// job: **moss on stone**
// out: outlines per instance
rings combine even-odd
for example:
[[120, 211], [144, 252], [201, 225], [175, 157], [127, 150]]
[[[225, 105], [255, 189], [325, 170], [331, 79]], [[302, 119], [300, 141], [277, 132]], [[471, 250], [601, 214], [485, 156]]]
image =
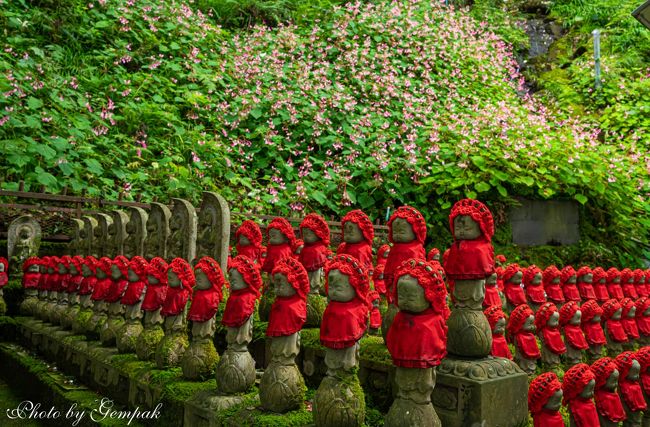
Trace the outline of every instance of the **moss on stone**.
[[320, 340], [320, 328], [304, 328], [300, 332], [301, 347], [306, 347], [320, 350], [325, 351], [325, 347], [321, 345]]
[[368, 336], [361, 339], [360, 344], [360, 358], [363, 360], [368, 360], [374, 362], [388, 365], [392, 365], [392, 359], [383, 341], [382, 337], [376, 336]]
[[304, 406], [300, 409], [282, 414], [278, 414], [264, 411], [259, 408], [260, 401], [258, 397], [257, 390], [245, 395], [245, 399], [239, 404], [217, 414], [218, 424], [227, 427], [294, 427], [313, 425], [313, 420], [312, 413]]
[[139, 358], [143, 360], [154, 360], [155, 356], [155, 351], [158, 344], [164, 336], [164, 332], [161, 326], [145, 328], [136, 341], [136, 352]]

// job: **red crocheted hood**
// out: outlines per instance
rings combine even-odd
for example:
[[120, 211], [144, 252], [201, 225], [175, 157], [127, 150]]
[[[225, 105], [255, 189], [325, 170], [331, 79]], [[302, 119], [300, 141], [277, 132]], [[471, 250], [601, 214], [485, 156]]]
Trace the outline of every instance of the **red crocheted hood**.
[[624, 318], [628, 316], [630, 310], [634, 307], [635, 307], [635, 301], [630, 298], [622, 298], [624, 299], [620, 300], [620, 304], [622, 309], [622, 318]]
[[603, 310], [598, 304], [595, 300], [589, 300], [582, 304], [580, 309], [582, 314], [581, 321], [584, 324], [589, 322], [596, 316], [603, 316]]
[[638, 318], [643, 317], [643, 313], [649, 306], [650, 308], [650, 298], [646, 297], [642, 297], [638, 299], [637, 299], [635, 303], [636, 305], [636, 317]]
[[534, 415], [540, 412], [546, 404], [551, 396], [553, 396], [557, 391], [562, 389], [562, 385], [559, 380], [556, 374], [552, 372], [547, 372], [538, 376], [530, 382], [528, 393], [528, 405], [530, 413]]
[[523, 278], [522, 280], [525, 286], [528, 286], [532, 284], [532, 282], [536, 275], [542, 273], [541, 269], [535, 265], [533, 264], [525, 269], [523, 272]]
[[398, 299], [397, 284], [401, 276], [409, 275], [417, 279], [418, 283], [424, 290], [425, 297], [430, 304], [435, 313], [439, 313], [447, 317], [449, 310], [446, 302], [447, 294], [447, 289], [440, 273], [442, 269], [439, 263], [434, 261], [425, 261], [417, 259], [409, 259], [401, 264], [397, 269], [395, 274], [394, 299], [394, 303], [398, 305]]
[[328, 293], [329, 287], [329, 272], [333, 270], [338, 270], [344, 275], [348, 276], [350, 285], [355, 289], [356, 297], [365, 303], [370, 304], [369, 295], [370, 287], [368, 273], [359, 262], [357, 259], [349, 255], [342, 254], [334, 257], [325, 267], [325, 292]]
[[128, 274], [129, 260], [125, 257], [123, 255], [119, 255], [113, 259], [113, 265], [116, 265], [120, 271], [123, 277], [126, 278]]
[[570, 368], [564, 375], [562, 387], [564, 395], [563, 398], [563, 403], [565, 406], [577, 397], [578, 397], [585, 387], [591, 380], [595, 380], [594, 374], [586, 363], [579, 363]]
[[223, 274], [219, 264], [211, 257], [206, 256], [201, 258], [198, 263], [194, 267], [194, 272], [199, 269], [204, 272], [211, 284], [213, 289], [217, 292], [219, 301], [223, 300], [222, 299], [222, 288], [226, 281]]
[[111, 266], [113, 262], [114, 261], [107, 257], [102, 257], [97, 261], [96, 266], [97, 268], [103, 271], [103, 273], [108, 277], [112, 276], [111, 275]]
[[169, 266], [163, 258], [159, 257], [155, 257], [149, 262], [147, 270], [147, 274], [155, 278], [162, 284], [167, 284], [167, 270]]
[[384, 259], [384, 263], [389, 253], [391, 248], [389, 244], [383, 244], [377, 251], [377, 261], [378, 259], [377, 265], [378, 264], [382, 263], [378, 260]]
[[427, 257], [427, 261], [438, 261], [433, 258], [440, 255], [440, 251], [439, 249], [434, 247], [428, 252]]
[[303, 219], [300, 225], [300, 229], [307, 228], [313, 231], [320, 240], [328, 247], [330, 243], [330, 230], [328, 225], [324, 218], [319, 215], [315, 213], [310, 213]]
[[616, 364], [614, 360], [608, 357], [604, 357], [597, 360], [592, 364], [590, 368], [594, 374], [596, 383], [595, 385], [596, 389], [603, 387], [606, 383], [613, 371], [618, 369]]
[[[68, 255], [62, 255], [64, 256], [58, 258], [57, 264], [59, 264], [63, 265], [66, 269], [67, 270], [69, 269], [71, 261], [71, 257]], [[55, 266], [58, 272], [58, 265]]]
[[48, 264], [47, 266], [49, 270], [50, 268], [54, 269], [54, 273], [58, 273], [58, 263], [60, 262], [60, 258], [57, 256], [50, 256], [48, 259]]
[[82, 266], [84, 263], [84, 259], [83, 257], [79, 255], [74, 255], [76, 256], [71, 257], [71, 263], [75, 268], [79, 275], [81, 274], [82, 270]]
[[640, 284], [643, 279], [645, 282], [645, 273], [643, 270], [639, 269], [635, 269], [633, 272], [634, 282], [636, 284]]
[[236, 231], [235, 236], [237, 242], [240, 235], [244, 235], [251, 243], [254, 246], [260, 248], [262, 245], [262, 233], [259, 226], [252, 220], [245, 220]]
[[507, 316], [503, 311], [498, 305], [493, 305], [484, 310], [484, 313], [490, 325], [491, 330], [493, 330], [495, 326], [499, 319], [503, 318], [507, 320]]
[[298, 247], [297, 242], [297, 238], [291, 225], [286, 219], [280, 217], [276, 217], [271, 221], [267, 227], [266, 232], [267, 242], [269, 239], [269, 230], [274, 228], [280, 231], [287, 238], [290, 245], [293, 250], [294, 250]]
[[363, 211], [359, 210], [354, 210], [347, 213], [341, 220], [343, 240], [345, 236], [345, 223], [349, 221], [353, 222], [358, 225], [362, 233], [364, 238], [368, 243], [372, 244], [374, 237], [374, 229], [372, 223], [367, 215]]
[[597, 267], [592, 270], [593, 278], [593, 283], [596, 284], [600, 282], [600, 280], [604, 279], [607, 280], [607, 274], [603, 268], [601, 267]]
[[646, 269], [648, 270], [645, 270], [645, 279], [646, 283], [650, 283], [650, 269]]
[[449, 215], [449, 225], [453, 236], [454, 234], [454, 227], [453, 223], [455, 218], [460, 215], [467, 215], [477, 222], [483, 234], [484, 238], [490, 241], [494, 234], [494, 224], [492, 215], [487, 206], [477, 200], [469, 199], [464, 199], [455, 203]]
[[615, 299], [611, 299], [607, 301], [602, 305], [603, 313], [603, 320], [609, 320], [612, 316], [617, 310], [622, 308], [620, 303], [616, 300]]
[[542, 304], [539, 308], [535, 314], [535, 326], [537, 331], [541, 331], [543, 329], [547, 327], [547, 323], [553, 313], [558, 312], [557, 306], [551, 302], [547, 302]]
[[503, 265], [507, 262], [507, 260], [505, 256], [502, 254], [500, 254], [496, 256], [496, 262], [502, 266]]
[[94, 276], [95, 273], [96, 275], [96, 270], [99, 262], [94, 256], [90, 255], [84, 257], [84, 262], [86, 266], [90, 269]]
[[634, 360], [637, 360], [634, 352], [630, 351], [626, 351], [620, 354], [613, 360], [616, 364], [620, 374], [620, 379], [626, 378], [632, 366]]
[[279, 273], [284, 274], [289, 282], [301, 299], [306, 300], [310, 287], [308, 275], [304, 267], [299, 261], [294, 258], [288, 257], [290, 258], [284, 258], [277, 263], [273, 269], [272, 274], [274, 276]]
[[621, 284], [623, 284], [628, 283], [631, 278], [633, 279], [634, 278], [634, 274], [632, 270], [628, 268], [626, 268], [621, 271]]
[[621, 277], [621, 273], [617, 268], [613, 267], [612, 267], [607, 270], [607, 281], [608, 283], [612, 283], [616, 278], [620, 278]]
[[416, 209], [410, 206], [405, 205], [398, 208], [391, 216], [387, 224], [389, 228], [389, 242], [394, 243], [392, 236], [392, 223], [398, 218], [407, 220], [412, 227], [417, 241], [423, 245], [426, 238], [427, 229], [426, 228], [426, 223], [421, 213]]
[[561, 272], [560, 271], [555, 265], [551, 265], [546, 268], [543, 273], [543, 282], [545, 286], [551, 284], [557, 277], [561, 276]]
[[236, 269], [242, 276], [249, 289], [251, 289], [258, 297], [260, 294], [260, 290], [262, 286], [262, 280], [259, 269], [259, 266], [254, 263], [250, 258], [242, 255], [238, 255], [229, 262], [229, 269]]
[[566, 284], [571, 277], [576, 275], [576, 271], [573, 267], [569, 265], [570, 266], [565, 266], [561, 271], [561, 283], [562, 285]]
[[375, 301], [380, 300], [380, 295], [377, 291], [373, 290], [370, 290], [368, 294], [368, 301], [370, 304], [374, 302]]
[[527, 304], [523, 304], [516, 307], [512, 312], [509, 320], [507, 326], [507, 330], [510, 336], [514, 336], [520, 332], [526, 321], [527, 317], [534, 315], [533, 311]]
[[515, 263], [507, 266], [503, 272], [503, 275], [502, 275], [504, 283], [506, 283], [517, 273], [521, 271], [522, 271], [519, 265]]
[[[26, 259], [23, 264], [22, 269], [23, 272], [27, 272], [27, 271], [31, 266], [36, 265], [40, 266], [43, 263], [40, 257], [31, 257], [27, 259]], [[5, 267], [5, 271], [6, 273], [7, 266], [6, 264]]]
[[130, 261], [128, 267], [136, 273], [140, 280], [145, 281], [147, 280], [147, 275], [149, 267], [149, 263], [141, 256], [134, 256]]
[[593, 274], [593, 272], [591, 268], [587, 266], [581, 266], [576, 273], [577, 278], [589, 274]]
[[183, 288], [187, 290], [191, 293], [192, 289], [195, 285], [195, 279], [193, 271], [189, 263], [181, 258], [175, 258], [168, 266], [168, 271], [171, 270], [177, 275], [181, 282]]
[[561, 307], [560, 312], [560, 325], [565, 326], [580, 308], [576, 301], [569, 301]]
[[650, 346], [644, 346], [646, 347], [641, 347], [636, 353], [636, 358], [640, 364], [641, 366], [641, 373], [645, 373], [647, 369], [650, 365]]

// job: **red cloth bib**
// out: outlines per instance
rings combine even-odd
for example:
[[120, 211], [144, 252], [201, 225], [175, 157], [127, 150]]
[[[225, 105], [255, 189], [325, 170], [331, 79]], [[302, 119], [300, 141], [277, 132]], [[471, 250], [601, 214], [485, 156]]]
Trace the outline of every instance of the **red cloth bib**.
[[8, 276], [7, 272], [3, 272], [0, 272], [0, 288], [4, 287], [8, 282]]
[[621, 285], [618, 283], [610, 283], [606, 285], [610, 298], [619, 300], [624, 298], [625, 296], [622, 289]]
[[262, 271], [266, 272], [270, 274], [277, 263], [282, 259], [288, 257], [293, 257], [294, 255], [291, 245], [288, 242], [283, 244], [273, 245], [267, 245], [267, 251], [262, 268]]
[[190, 293], [183, 285], [178, 287], [168, 287], [163, 306], [162, 305], [161, 315], [165, 317], [175, 316], [182, 313], [190, 297]]
[[315, 271], [325, 266], [328, 261], [328, 257], [331, 252], [325, 243], [320, 240], [314, 243], [305, 243], [298, 257], [298, 259], [308, 272]]
[[642, 387], [643, 391], [648, 395], [650, 395], [650, 374], [644, 373], [643, 372], [640, 376], [640, 380]]
[[116, 281], [112, 281], [109, 292], [105, 299], [106, 302], [110, 303], [119, 302], [125, 292], [128, 285], [128, 281], [123, 279]]
[[587, 322], [582, 325], [582, 329], [587, 341], [588, 345], [603, 345], [607, 343], [606, 338], [602, 326], [598, 323]]
[[599, 426], [599, 421], [596, 407], [592, 399], [586, 399], [579, 397], [577, 397], [569, 402], [569, 410], [575, 421], [576, 427], [594, 427]]
[[387, 290], [387, 294], [390, 302], [392, 301], [394, 284], [394, 275], [398, 267], [404, 262], [412, 258], [426, 260], [426, 253], [423, 245], [416, 240], [413, 241], [406, 243], [395, 243], [389, 253], [386, 264], [384, 268], [384, 279]]
[[492, 244], [482, 237], [475, 240], [456, 240], [449, 249], [448, 257], [444, 263], [444, 269], [447, 276], [453, 280], [464, 280], [483, 279], [493, 274], [495, 270], [494, 251]]
[[559, 411], [551, 411], [544, 409], [543, 410], [534, 415], [533, 414], [533, 419], [534, 427], [565, 427], [563, 419]]
[[41, 274], [40, 273], [32, 272], [25, 272], [22, 279], [22, 284], [25, 289], [30, 289], [37, 288]]
[[483, 303], [483, 307], [488, 307], [493, 305], [497, 305], [500, 307], [502, 304], [496, 284], [492, 285], [485, 285], [485, 295]]
[[539, 359], [541, 355], [535, 336], [532, 332], [523, 331], [515, 335], [515, 341], [518, 348], [520, 352], [525, 358], [530, 359]]
[[601, 388], [595, 391], [595, 401], [598, 412], [600, 414], [611, 422], [620, 422], [626, 419], [626, 415], [619, 396], [618, 393]]
[[73, 275], [75, 276], [71, 276], [70, 281], [69, 279], [67, 291], [70, 293], [75, 293], [79, 291], [82, 282], [84, 278], [82, 275]]
[[95, 286], [97, 283], [97, 278], [94, 276], [90, 276], [88, 277], [84, 277], [84, 278], [81, 283], [78, 293], [80, 294], [78, 295], [87, 295], [93, 293]]
[[567, 301], [574, 301], [581, 302], [581, 298], [580, 293], [577, 287], [577, 285], [568, 283], [563, 286], [562, 291], [564, 296]]
[[109, 292], [113, 281], [109, 278], [104, 278], [106, 279], [97, 280], [92, 293], [91, 298], [94, 301], [101, 300], [105, 300], [105, 299]]
[[542, 285], [530, 285], [525, 288], [525, 292], [528, 297], [530, 301], [536, 304], [542, 304], [546, 302], [546, 297], [544, 289]]
[[146, 285], [144, 281], [140, 280], [141, 281], [131, 282], [129, 283], [124, 294], [121, 299], [121, 304], [130, 306], [138, 303], [142, 297]]
[[259, 297], [259, 293], [253, 292], [252, 288], [248, 287], [240, 290], [232, 291], [231, 292], [226, 303], [221, 322], [224, 325], [228, 327], [240, 327], [247, 321], [254, 311], [256, 302]]
[[644, 336], [650, 336], [650, 317], [644, 316], [639, 316], [641, 317], [636, 317], [637, 326], [640, 333]]
[[321, 344], [328, 348], [337, 349], [347, 348], [353, 346], [358, 340], [362, 338], [367, 328], [368, 316], [368, 305], [356, 296], [351, 302], [342, 302], [330, 301], [327, 306], [323, 314], [320, 330], [320, 338]]
[[379, 308], [375, 307], [374, 306], [371, 310], [370, 315], [370, 327], [374, 329], [379, 329], [381, 326], [382, 321], [381, 314]]
[[444, 317], [430, 308], [421, 313], [413, 314], [400, 311], [396, 315], [388, 332], [386, 344], [395, 366], [409, 368], [427, 368], [439, 365], [441, 360], [446, 354], [446, 341], [447, 327]]
[[491, 355], [495, 357], [499, 357], [506, 358], [512, 361], [513, 357], [503, 334], [497, 334], [499, 335], [492, 334], [492, 348]]
[[147, 284], [146, 291], [141, 308], [144, 311], [155, 311], [162, 307], [165, 301], [167, 292], [168, 286], [164, 284], [156, 284], [158, 285]]
[[306, 320], [307, 316], [307, 310], [306, 301], [301, 298], [300, 295], [297, 294], [290, 297], [276, 297], [271, 309], [266, 335], [271, 337], [288, 336], [300, 331]]
[[606, 323], [606, 328], [611, 340], [618, 343], [624, 343], [628, 341], [628, 338], [626, 334], [621, 321], [619, 320], [607, 319], [605, 325]]
[[256, 247], [253, 245], [247, 245], [243, 246], [236, 244], [237, 255], [242, 255], [247, 257], [256, 263], [261, 264], [262, 260], [262, 252], [261, 248]]
[[638, 381], [632, 381], [624, 378], [619, 380], [619, 387], [620, 393], [627, 406], [634, 412], [643, 411], [647, 408], [646, 402], [640, 385]]
[[593, 285], [594, 292], [596, 296], [597, 301], [602, 304], [603, 303], [609, 299], [610, 299], [610, 297], [609, 293], [605, 284], [599, 283]]
[[337, 255], [344, 254], [350, 255], [358, 260], [367, 270], [373, 270], [372, 252], [372, 248], [371, 244], [364, 240], [357, 243], [347, 243], [345, 242], [341, 243], [337, 249]]
[[547, 295], [547, 300], [556, 304], [562, 304], [565, 302], [565, 298], [561, 288], [559, 284], [550, 284], [545, 286], [545, 290]]
[[583, 282], [578, 282], [577, 285], [579, 292], [580, 295], [583, 301], [591, 300], [596, 299], [596, 295], [593, 287], [591, 283]]
[[637, 325], [635, 318], [627, 318], [627, 317], [621, 320], [624, 330], [629, 340], [634, 340], [640, 337]]
[[637, 284], [636, 286], [636, 290], [639, 297], [647, 297], [649, 294], [649, 292], [646, 284]]
[[623, 293], [625, 297], [633, 299], [637, 299], [638, 297], [634, 284], [628, 283], [627, 283], [623, 285], [622, 286]]
[[565, 353], [567, 349], [562, 339], [560, 332], [558, 328], [542, 328], [541, 335], [544, 343], [553, 354], [561, 355]]
[[567, 344], [573, 348], [577, 350], [586, 350], [589, 346], [585, 338], [585, 336], [580, 326], [568, 324], [564, 326], [564, 333]]
[[525, 294], [523, 290], [520, 285], [514, 284], [506, 281], [505, 286], [505, 293], [507, 301], [514, 306], [518, 306], [526, 303], [526, 299]]
[[211, 287], [210, 289], [200, 290], [196, 290], [193, 295], [192, 301], [188, 315], [188, 320], [198, 322], [204, 322], [210, 320], [216, 314], [220, 301], [218, 291]]

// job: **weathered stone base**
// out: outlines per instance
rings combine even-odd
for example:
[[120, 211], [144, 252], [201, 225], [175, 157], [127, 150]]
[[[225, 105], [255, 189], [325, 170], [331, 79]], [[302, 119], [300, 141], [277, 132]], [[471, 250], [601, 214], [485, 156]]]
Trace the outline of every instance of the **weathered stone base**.
[[164, 331], [160, 325], [156, 325], [145, 328], [139, 336], [136, 342], [136, 353], [139, 359], [145, 361], [155, 361], [155, 354], [158, 344], [164, 336]]
[[219, 360], [219, 356], [212, 341], [207, 338], [202, 340], [193, 340], [185, 351], [180, 363], [184, 378], [191, 380], [206, 380], [213, 374]]
[[116, 344], [117, 348], [120, 353], [134, 353], [136, 350], [136, 343], [140, 334], [141, 334], [144, 329], [140, 321], [126, 321], [118, 331], [116, 337]]
[[314, 396], [313, 405], [313, 414], [316, 425], [320, 427], [359, 427], [363, 425], [365, 417], [365, 396], [355, 372], [345, 375], [344, 379], [330, 376], [324, 378]]
[[476, 360], [464, 360], [449, 357], [443, 360], [437, 371], [436, 384], [432, 394], [432, 402], [443, 426], [448, 427], [480, 426], [501, 427], [515, 427], [526, 424], [528, 419], [527, 404], [528, 381], [526, 376], [514, 362], [501, 358], [488, 358]]

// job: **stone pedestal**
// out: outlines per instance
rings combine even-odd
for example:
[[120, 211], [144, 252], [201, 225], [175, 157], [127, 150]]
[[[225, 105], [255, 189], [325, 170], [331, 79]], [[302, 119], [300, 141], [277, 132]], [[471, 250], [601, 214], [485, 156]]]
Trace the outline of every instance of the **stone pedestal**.
[[191, 426], [214, 427], [222, 427], [216, 416], [219, 412], [244, 402], [244, 396], [224, 396], [215, 391], [202, 391], [193, 396], [185, 402], [184, 419], [183, 425]]

